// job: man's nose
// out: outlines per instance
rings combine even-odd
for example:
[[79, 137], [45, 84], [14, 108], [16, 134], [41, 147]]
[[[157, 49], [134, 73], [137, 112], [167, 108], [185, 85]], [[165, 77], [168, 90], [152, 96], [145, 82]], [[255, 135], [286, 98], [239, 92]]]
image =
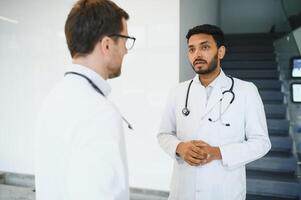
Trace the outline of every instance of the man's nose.
[[197, 48], [195, 52], [195, 57], [201, 57], [202, 59], [202, 53], [201, 49]]
[[198, 48], [195, 52], [194, 58], [197, 59], [203, 58], [203, 55], [201, 50], [199, 49]]

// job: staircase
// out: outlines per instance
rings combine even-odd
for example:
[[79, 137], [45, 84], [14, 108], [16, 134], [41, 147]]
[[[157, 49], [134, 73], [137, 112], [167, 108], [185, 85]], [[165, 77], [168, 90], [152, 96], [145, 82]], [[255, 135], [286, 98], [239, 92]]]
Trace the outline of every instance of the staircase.
[[292, 152], [293, 143], [292, 138], [289, 134], [289, 122], [286, 117], [287, 106], [284, 102], [284, 95], [281, 91], [281, 83], [279, 76], [273, 42], [279, 36], [270, 34], [232, 34], [226, 36], [226, 42], [227, 52], [225, 57], [222, 62], [222, 68], [226, 74], [245, 80], [253, 82], [258, 88], [264, 104], [266, 114], [269, 133], [272, 145], [271, 151], [264, 157], [247, 165], [247, 200], [301, 200], [301, 179], [297, 177], [297, 172], [298, 168], [297, 161], [297, 157]]

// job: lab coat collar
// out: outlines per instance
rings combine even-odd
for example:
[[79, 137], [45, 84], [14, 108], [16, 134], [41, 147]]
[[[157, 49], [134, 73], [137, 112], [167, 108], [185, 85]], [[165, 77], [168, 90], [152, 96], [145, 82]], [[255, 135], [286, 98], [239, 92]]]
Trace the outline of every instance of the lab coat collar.
[[76, 64], [70, 64], [72, 65], [68, 66], [66, 72], [76, 72], [84, 75], [88, 77], [99, 89], [103, 92], [105, 96], [107, 96], [109, 95], [111, 91], [111, 87], [107, 81], [102, 77], [94, 71], [91, 69], [82, 65]]
[[[230, 87], [229, 84], [230, 78], [228, 81], [227, 77], [223, 71], [221, 70], [220, 74], [206, 87], [213, 87], [212, 92], [210, 96], [207, 104], [205, 113], [209, 112], [218, 102], [222, 97], [223, 96], [222, 93], [225, 89], [225, 88]], [[200, 79], [199, 81], [199, 76], [198, 73], [194, 79], [194, 81], [200, 84], [201, 84]]]
[[[220, 74], [206, 87], [210, 86], [214, 88], [214, 87], [218, 85], [222, 88], [224, 88], [228, 86], [228, 82], [227, 77], [221, 68]], [[203, 86], [199, 79], [199, 75], [197, 73], [196, 75], [193, 79], [193, 82], [196, 83], [201, 84]]]

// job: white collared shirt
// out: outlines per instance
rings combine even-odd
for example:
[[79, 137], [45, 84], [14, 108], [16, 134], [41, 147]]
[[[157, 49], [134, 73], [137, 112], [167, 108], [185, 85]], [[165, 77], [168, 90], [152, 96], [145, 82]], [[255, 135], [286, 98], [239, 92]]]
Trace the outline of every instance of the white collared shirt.
[[[38, 121], [35, 137], [35, 168], [36, 194], [37, 200], [81, 200], [85, 199], [94, 200], [106, 199], [107, 200], [129, 200], [128, 172], [124, 136], [121, 116], [117, 108], [107, 99], [96, 91], [85, 78], [74, 74], [68, 74], [63, 79], [51, 92], [46, 99], [41, 110]], [[86, 67], [78, 65], [71, 65], [67, 71], [77, 72], [86, 76], [107, 96], [111, 90], [110, 85], [100, 76], [92, 70]]]
[[[207, 103], [213, 90], [213, 89], [220, 80], [221, 82], [222, 77], [223, 79], [224, 74], [225, 73], [221, 70], [218, 76], [206, 87], [205, 86], [207, 100], [206, 104]], [[199, 79], [199, 75], [198, 74], [194, 77], [193, 81], [198, 84], [202, 85], [204, 87], [200, 81]]]

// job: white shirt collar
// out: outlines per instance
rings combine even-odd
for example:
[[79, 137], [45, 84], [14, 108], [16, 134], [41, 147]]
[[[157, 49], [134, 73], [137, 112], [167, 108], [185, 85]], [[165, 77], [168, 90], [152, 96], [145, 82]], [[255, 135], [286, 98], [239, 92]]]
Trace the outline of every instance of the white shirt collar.
[[[213, 88], [218, 85], [225, 85], [221, 83], [225, 80], [226, 76], [222, 69], [221, 68], [220, 74], [206, 87], [211, 87]], [[199, 79], [199, 75], [197, 73], [195, 77], [194, 77], [193, 81], [202, 85], [202, 84]]]
[[111, 91], [111, 87], [107, 81], [102, 77], [94, 71], [91, 69], [82, 65], [76, 64], [70, 64], [72, 65], [68, 66], [66, 72], [76, 72], [84, 75], [88, 77], [99, 89], [103, 92], [105, 96], [108, 96]]

